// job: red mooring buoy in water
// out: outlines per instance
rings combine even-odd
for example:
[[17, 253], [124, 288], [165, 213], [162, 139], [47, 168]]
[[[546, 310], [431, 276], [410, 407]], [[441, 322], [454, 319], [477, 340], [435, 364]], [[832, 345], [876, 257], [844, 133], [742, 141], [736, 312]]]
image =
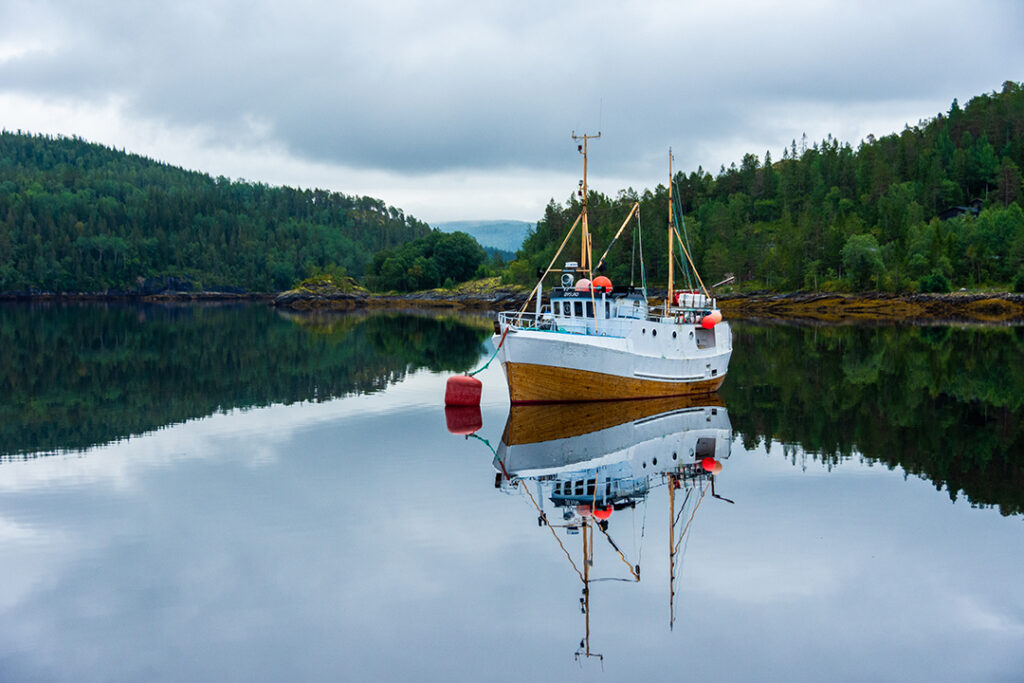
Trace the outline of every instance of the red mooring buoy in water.
[[466, 375], [451, 376], [447, 381], [445, 399], [445, 406], [479, 406], [481, 398], [482, 382], [476, 378]]
[[446, 406], [445, 411], [447, 428], [450, 433], [458, 435], [467, 435], [472, 434], [479, 430], [482, 426], [482, 418], [479, 406]]

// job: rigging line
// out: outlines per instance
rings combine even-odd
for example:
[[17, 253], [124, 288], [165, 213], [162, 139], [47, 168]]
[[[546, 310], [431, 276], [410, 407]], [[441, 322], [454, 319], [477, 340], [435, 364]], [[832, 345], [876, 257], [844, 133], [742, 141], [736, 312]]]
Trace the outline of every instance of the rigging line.
[[[701, 288], [706, 296], [710, 299], [711, 297], [700, 276], [691, 258], [688, 250], [682, 246], [682, 241], [680, 237], [680, 245], [683, 250], [683, 252], [687, 259]], [[675, 232], [678, 239], [679, 236], [677, 228]]]
[[639, 240], [640, 264], [642, 287], [644, 295], [646, 296], [647, 288], [643, 250], [642, 241], [642, 229], [639, 209], [637, 215], [637, 232]]
[[633, 216], [636, 212], [638, 215], [639, 207], [639, 202], [637, 202], [631, 207], [630, 211], [620, 227], [613, 237], [611, 241], [599, 260], [595, 269], [600, 271], [601, 264], [602, 266], [610, 251]]
[[545, 519], [545, 524], [551, 532], [553, 537], [556, 541], [583, 583], [586, 584], [586, 580], [580, 571], [566, 548], [552, 526], [546, 522], [546, 515], [542, 512], [533, 495], [530, 491], [528, 486], [524, 484], [522, 488], [527, 494], [537, 511]]
[[594, 525], [599, 529], [619, 555], [621, 561], [625, 564], [636, 581], [639, 581], [639, 577], [633, 566], [627, 560], [622, 552], [614, 542], [608, 533], [600, 524]]
[[683, 227], [683, 233], [686, 238], [686, 247], [692, 251], [691, 245], [689, 241], [688, 232], [685, 225], [685, 217], [682, 208], [681, 200], [679, 196], [678, 185], [675, 186], [677, 190], [674, 199], [676, 205], [676, 209], [678, 221]]
[[682, 532], [679, 539], [674, 548], [673, 553], [677, 553], [680, 545], [685, 537], [688, 530], [693, 520], [695, 515], [701, 504], [710, 485], [710, 481], [704, 488], [701, 493], [701, 495], [694, 507], [693, 511]]
[[636, 254], [636, 250], [637, 246], [636, 243], [635, 234], [632, 240], [631, 272], [630, 287], [633, 287], [635, 284], [635, 276]]
[[[679, 198], [678, 187], [673, 180], [672, 182], [676, 192], [673, 196], [672, 207], [676, 219], [675, 223], [682, 226], [686, 249], [692, 251], [692, 247], [689, 241], [688, 231], [686, 230], [685, 218], [682, 211], [681, 202]], [[684, 268], [683, 271], [687, 280], [688, 289], [693, 290], [694, 288], [689, 269]], [[684, 240], [680, 239], [680, 247], [682, 248]]]
[[535, 286], [530, 295], [519, 312], [517, 318], [518, 323], [533, 297], [541, 285], [544, 279], [550, 271], [558, 257], [562, 251], [583, 216], [582, 212], [577, 218], [555, 255], [552, 259], [548, 267]]
[[692, 488], [687, 488], [686, 495], [680, 507], [679, 513], [675, 515], [675, 519], [674, 524], [678, 524], [682, 514], [685, 510], [688, 501], [693, 490]]

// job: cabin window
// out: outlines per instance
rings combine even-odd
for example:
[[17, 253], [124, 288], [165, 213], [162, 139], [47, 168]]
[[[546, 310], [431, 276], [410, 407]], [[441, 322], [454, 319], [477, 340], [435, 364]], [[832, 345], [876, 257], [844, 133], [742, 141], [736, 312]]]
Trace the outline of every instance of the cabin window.
[[573, 302], [574, 306], [575, 316], [578, 317], [583, 317], [583, 302], [578, 300]]
[[611, 313], [610, 302], [605, 301], [605, 315], [606, 319], [611, 317]]
[[571, 305], [569, 301], [564, 301], [561, 303], [562, 309], [562, 314], [567, 317], [571, 315]]
[[592, 301], [586, 301], [586, 315], [589, 319], [594, 317], [594, 305]]

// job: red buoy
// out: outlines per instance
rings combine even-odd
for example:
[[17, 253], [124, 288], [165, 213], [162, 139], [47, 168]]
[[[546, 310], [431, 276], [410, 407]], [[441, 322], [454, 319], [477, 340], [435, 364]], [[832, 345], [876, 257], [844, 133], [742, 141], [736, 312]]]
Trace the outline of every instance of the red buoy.
[[576, 511], [581, 517], [585, 517], [590, 516], [592, 511], [590, 505], [586, 504], [580, 504], [576, 506]]
[[460, 435], [467, 435], [472, 434], [479, 430], [482, 426], [482, 418], [479, 406], [446, 406], [445, 411], [446, 423], [448, 431], [453, 434]]
[[457, 375], [449, 378], [446, 387], [445, 406], [479, 406], [481, 398], [482, 381], [468, 375]]
[[592, 284], [590, 280], [586, 278], [582, 278], [576, 282], [575, 287], [576, 292], [587, 292], [591, 290]]
[[595, 290], [610, 293], [612, 292], [612, 283], [610, 279], [603, 275], [601, 275], [593, 279], [593, 286]]
[[613, 506], [607, 506], [607, 507], [595, 509], [593, 513], [594, 517], [600, 520], [605, 520], [609, 519], [613, 511]]
[[720, 309], [715, 309], [703, 317], [700, 324], [706, 329], [710, 329], [723, 319]]
[[716, 460], [711, 457], [706, 457], [701, 460], [701, 465], [704, 470], [708, 472], [712, 472], [716, 464]]

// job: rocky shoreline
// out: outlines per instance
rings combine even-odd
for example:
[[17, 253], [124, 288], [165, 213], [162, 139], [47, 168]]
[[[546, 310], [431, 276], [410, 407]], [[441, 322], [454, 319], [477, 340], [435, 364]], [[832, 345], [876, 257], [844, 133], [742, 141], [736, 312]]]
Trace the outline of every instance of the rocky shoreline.
[[433, 290], [404, 294], [376, 294], [353, 288], [345, 289], [339, 288], [330, 283], [320, 282], [284, 292], [274, 298], [273, 303], [275, 307], [297, 310], [351, 310], [367, 308], [441, 308], [497, 311], [522, 305], [530, 293], [520, 286], [507, 286], [498, 284], [495, 279], [482, 286], [478, 283], [470, 283], [454, 290]]
[[720, 297], [719, 304], [726, 317], [734, 319], [773, 319], [836, 323], [877, 321], [882, 322], [943, 323], [953, 322], [1024, 323], [1024, 294], [1004, 293], [978, 293], [959, 292], [946, 294], [904, 294], [874, 293], [856, 294], [813, 293], [732, 295]]
[[[727, 318], [742, 320], [772, 319], [831, 323], [854, 322], [891, 322], [932, 323], [955, 322], [1024, 323], [1024, 294], [959, 292], [947, 294], [904, 294], [874, 293], [856, 294], [813, 293], [726, 295], [719, 298], [720, 307]], [[293, 290], [279, 295], [274, 301], [275, 306], [299, 310], [322, 309], [349, 310], [359, 308], [442, 308], [499, 311], [523, 306], [530, 292], [515, 286], [469, 291], [438, 290], [400, 295], [381, 295], [359, 292]], [[664, 299], [664, 292], [652, 292], [651, 303], [658, 306]]]
[[[774, 294], [764, 293], [721, 295], [717, 301], [728, 320], [778, 320], [826, 323], [862, 322], [903, 322], [919, 324], [959, 322], [1024, 324], [1024, 294], [958, 292], [946, 294], [911, 294], [865, 293], [861, 294], [807, 293]], [[264, 302], [281, 309], [300, 311], [340, 311], [386, 309], [439, 309], [495, 312], [522, 307], [530, 293], [523, 287], [497, 284], [496, 279], [483, 283], [472, 283], [454, 290], [435, 290], [405, 294], [376, 294], [357, 288], [342, 289], [325, 282], [277, 294], [215, 291], [193, 291], [61, 293], [37, 291], [0, 293], [0, 301], [67, 302], [227, 303], [232, 302]], [[665, 292], [651, 291], [651, 305], [660, 305]]]

